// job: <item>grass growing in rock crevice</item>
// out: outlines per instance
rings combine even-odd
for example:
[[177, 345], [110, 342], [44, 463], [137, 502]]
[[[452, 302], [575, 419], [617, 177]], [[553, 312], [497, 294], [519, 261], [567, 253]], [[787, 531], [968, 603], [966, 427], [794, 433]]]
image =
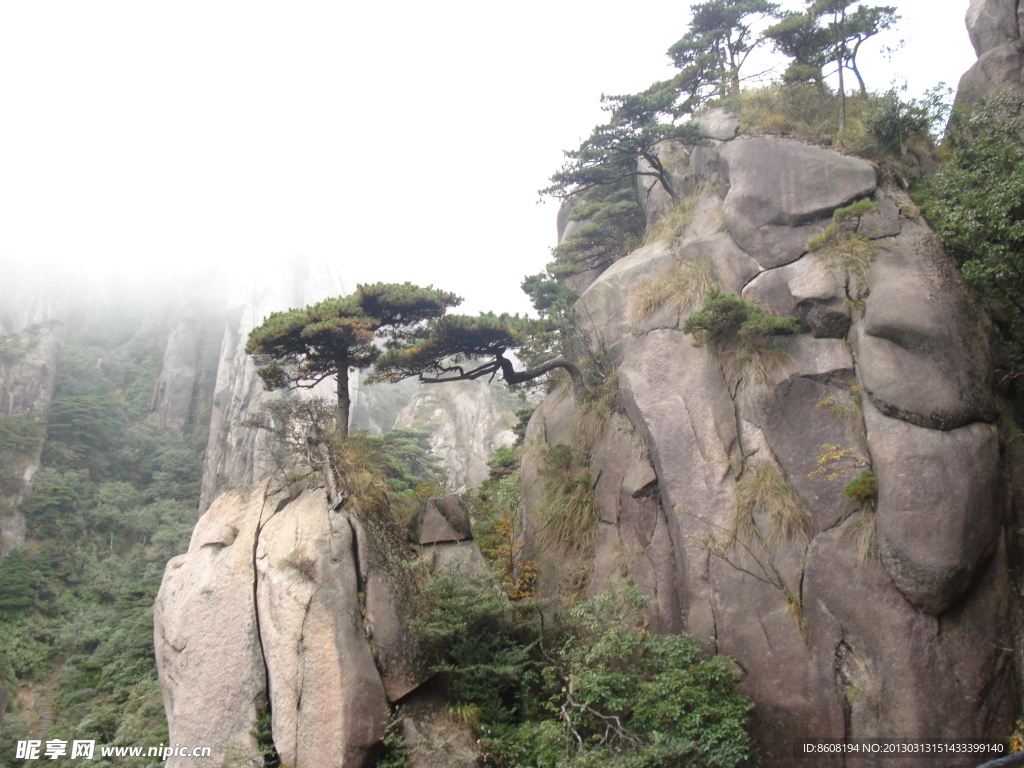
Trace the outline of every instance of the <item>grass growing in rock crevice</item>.
[[539, 504], [539, 517], [536, 536], [538, 544], [543, 548], [550, 548], [568, 555], [590, 553], [595, 545], [599, 519], [597, 511], [588, 455], [567, 445], [560, 444], [551, 447], [545, 452], [540, 469], [541, 498]]
[[767, 459], [754, 462], [747, 466], [736, 484], [736, 504], [731, 529], [736, 538], [746, 540], [763, 537], [757, 526], [756, 517], [763, 516], [767, 518], [770, 528], [768, 536], [764, 541], [769, 548], [774, 549], [783, 541], [797, 539], [807, 542], [807, 528], [810, 522], [810, 514], [793, 487], [775, 462]]
[[716, 284], [711, 262], [707, 259], [698, 259], [675, 264], [661, 274], [647, 282], [632, 295], [628, 312], [628, 320], [635, 325], [640, 325], [646, 322], [660, 309], [664, 307], [674, 314], [680, 314], [689, 311], [704, 299]]
[[650, 225], [644, 237], [643, 244], [647, 244], [660, 241], [670, 242], [682, 236], [686, 229], [693, 221], [700, 195], [699, 191], [681, 198]]
[[852, 299], [859, 299], [867, 292], [869, 270], [875, 255], [875, 246], [872, 241], [856, 232], [862, 216], [877, 210], [877, 204], [869, 199], [862, 199], [848, 206], [837, 209], [833, 215], [833, 220], [823, 232], [808, 243], [808, 251], [815, 254], [820, 263], [831, 272], [840, 272], [847, 276], [847, 291]]

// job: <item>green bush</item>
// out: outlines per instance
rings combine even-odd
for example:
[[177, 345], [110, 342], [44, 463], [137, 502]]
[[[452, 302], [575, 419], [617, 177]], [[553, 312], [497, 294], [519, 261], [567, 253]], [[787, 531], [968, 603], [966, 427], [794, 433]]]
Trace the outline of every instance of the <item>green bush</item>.
[[932, 181], [923, 211], [939, 239], [960, 266], [966, 280], [987, 301], [1006, 343], [1010, 381], [1024, 372], [1024, 151], [1020, 122], [1024, 117], [1024, 98], [1017, 96], [1000, 96], [981, 101], [972, 108], [956, 110], [951, 121], [949, 142], [950, 154]]
[[697, 346], [707, 346], [717, 350], [725, 350], [738, 346], [760, 348], [766, 345], [770, 336], [780, 334], [793, 334], [801, 332], [796, 318], [776, 316], [760, 305], [734, 295], [726, 293], [717, 287], [712, 287], [708, 292], [702, 308], [688, 315], [682, 326], [682, 330], [693, 335]]
[[719, 287], [713, 287], [708, 291], [701, 309], [690, 313], [681, 326], [684, 332], [693, 334], [695, 346], [705, 346], [722, 362], [725, 375], [733, 387], [744, 377], [759, 385], [769, 385], [773, 371], [785, 360], [785, 355], [772, 343], [772, 337], [776, 335], [800, 333], [800, 327], [796, 318], [775, 316], [758, 304], [724, 292]]
[[850, 498], [859, 501], [866, 501], [876, 498], [878, 489], [875, 473], [869, 470], [863, 470], [861, 474], [847, 485], [844, 490], [844, 494]]
[[866, 115], [865, 126], [868, 134], [875, 139], [884, 151], [898, 157], [902, 157], [911, 141], [916, 138], [928, 137], [935, 119], [925, 106], [913, 100], [903, 101], [895, 89], [891, 89], [885, 93], [874, 98], [874, 102]]
[[707, 656], [694, 639], [686, 635], [653, 635], [645, 628], [643, 612], [650, 602], [633, 585], [581, 602], [566, 616], [545, 615], [542, 605], [505, 600], [489, 582], [441, 575], [426, 588], [432, 611], [418, 629], [434, 654], [434, 669], [445, 677], [454, 706], [473, 705], [478, 716], [473, 726], [493, 766], [660, 768], [666, 765], [724, 768], [755, 764], [754, 744], [745, 729], [752, 703], [734, 690], [735, 666], [723, 658]]

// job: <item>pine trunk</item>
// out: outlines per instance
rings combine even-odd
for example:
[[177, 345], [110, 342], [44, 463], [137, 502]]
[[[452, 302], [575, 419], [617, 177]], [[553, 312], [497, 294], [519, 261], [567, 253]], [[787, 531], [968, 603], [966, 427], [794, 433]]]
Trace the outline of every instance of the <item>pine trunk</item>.
[[844, 71], [845, 61], [843, 57], [839, 57], [839, 68], [838, 72], [839, 78], [839, 89], [838, 93], [839, 99], [839, 131], [843, 132], [846, 126], [846, 100], [844, 78]]
[[343, 437], [347, 437], [351, 404], [349, 393], [349, 372], [348, 359], [338, 361], [337, 374], [337, 398], [336, 421], [338, 434]]

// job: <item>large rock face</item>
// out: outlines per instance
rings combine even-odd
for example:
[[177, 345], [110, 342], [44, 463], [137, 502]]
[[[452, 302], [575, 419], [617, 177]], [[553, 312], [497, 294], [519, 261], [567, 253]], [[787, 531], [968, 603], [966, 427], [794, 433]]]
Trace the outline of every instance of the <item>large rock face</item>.
[[447, 487], [454, 492], [475, 487], [488, 477], [489, 469], [486, 463], [499, 447], [512, 445], [516, 438], [511, 428], [517, 423], [513, 408], [519, 401], [503, 384], [491, 385], [483, 380], [420, 386], [395, 420], [394, 427], [424, 430], [431, 433], [431, 451], [440, 458], [447, 475]]
[[[239, 281], [229, 288], [226, 315], [217, 370], [202, 486], [200, 507], [205, 510], [219, 494], [227, 489], [253, 487], [275, 466], [261, 431], [245, 426], [242, 422], [263, 403], [276, 396], [266, 392], [245, 349], [248, 333], [272, 312], [300, 307], [346, 291], [336, 269], [325, 263], [311, 264], [301, 258], [290, 262], [283, 262], [265, 270], [256, 272], [248, 281]], [[305, 390], [314, 394], [333, 397], [333, 381], [320, 385], [324, 390]], [[168, 354], [172, 359], [177, 356], [169, 348]], [[183, 378], [172, 374], [171, 379]]]
[[[58, 359], [64, 335], [63, 327], [54, 325], [33, 325], [12, 334], [0, 334], [0, 417], [35, 417], [44, 421], [54, 391]], [[25, 541], [25, 518], [15, 509], [30, 488], [32, 479], [39, 467], [42, 441], [26, 452], [1, 456], [2, 471], [10, 473], [14, 482], [0, 486], [0, 559]]]
[[1024, 56], [1021, 49], [1022, 28], [1024, 28], [1024, 13], [1019, 12], [1017, 0], [972, 0], [965, 18], [972, 44], [978, 56], [976, 64], [963, 75], [960, 81], [957, 96], [957, 104], [968, 104], [999, 91], [1011, 91], [1019, 94], [1024, 93]]
[[[589, 591], [601, 591], [609, 580], [631, 578], [652, 597], [650, 625], [658, 631], [692, 631], [712, 649], [733, 656], [746, 673], [740, 687], [755, 700], [754, 727], [768, 766], [794, 765], [792, 738], [952, 737], [997, 738], [1009, 733], [1014, 706], [1000, 459], [987, 322], [969, 300], [957, 273], [923, 222], [905, 217], [902, 193], [877, 188], [874, 166], [827, 150], [771, 138], [734, 138], [696, 149], [676, 175], [694, 177], [693, 217], [685, 230], [637, 250], [598, 276], [579, 301], [594, 351], [616, 370], [616, 399], [601, 434], [587, 447], [600, 521], [594, 548], [573, 564], [536, 548], [530, 555], [543, 567], [541, 586], [547, 593], [570, 592], [589, 573]], [[742, 365], [698, 347], [680, 329], [683, 309], [631, 312], [653, 282], [677, 280], [693, 262], [703, 262], [722, 288], [799, 319], [802, 333], [776, 340], [775, 362]], [[523, 471], [525, 514], [531, 524], [544, 446], [575, 442], [576, 406], [559, 392], [542, 404], [531, 422]], [[858, 199], [872, 199], [877, 209], [848, 225], [867, 241], [868, 263], [849, 270], [806, 248], [838, 208]], [[843, 491], [866, 471], [874, 472], [878, 492], [857, 502]], [[987, 45], [1010, 26], [999, 16], [979, 38]]]
[[[273, 740], [283, 764], [299, 768], [362, 768], [372, 765], [391, 716], [390, 705], [419, 688], [427, 679], [410, 626], [419, 605], [411, 572], [403, 563], [416, 549], [381, 512], [364, 507], [356, 495], [336, 507], [328, 503], [325, 489], [298, 484], [286, 489], [267, 480], [254, 490], [223, 493], [199, 519], [188, 552], [169, 561], [155, 606], [154, 644], [172, 743], [209, 745], [226, 766], [259, 765], [253, 727], [261, 713], [271, 711]], [[466, 514], [455, 497], [434, 500], [421, 512], [417, 538], [428, 538], [421, 555], [437, 568], [476, 568], [483, 560], [472, 541]], [[198, 767], [205, 759], [170, 757], [169, 768]]]

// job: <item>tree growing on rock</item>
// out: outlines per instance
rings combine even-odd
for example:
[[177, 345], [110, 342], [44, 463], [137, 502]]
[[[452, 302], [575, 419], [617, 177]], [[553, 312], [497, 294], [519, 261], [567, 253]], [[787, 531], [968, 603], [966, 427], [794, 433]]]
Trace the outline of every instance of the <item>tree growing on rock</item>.
[[354, 293], [347, 296], [330, 298], [305, 308], [273, 313], [249, 334], [246, 349], [258, 367], [257, 371], [267, 390], [309, 388], [335, 376], [337, 396], [336, 428], [342, 436], [347, 435], [350, 408], [349, 375], [351, 369], [364, 370], [370, 367], [382, 353], [378, 341], [386, 347], [402, 344], [416, 337], [418, 327], [428, 320], [442, 317], [448, 309], [462, 302], [455, 294], [427, 287], [423, 288], [410, 283], [398, 284], [377, 283], [370, 285], [359, 285]]
[[763, 40], [754, 30], [758, 22], [777, 17], [778, 4], [762, 0], [710, 0], [691, 6], [692, 16], [688, 32], [668, 50], [668, 54], [680, 72], [671, 82], [686, 98], [676, 109], [682, 113], [694, 111], [709, 98], [739, 94], [741, 81], [740, 71], [750, 54]]
[[[694, 144], [700, 139], [699, 131], [691, 125], [676, 125], [673, 121], [678, 91], [668, 82], [658, 82], [639, 94], [602, 97], [603, 109], [610, 114], [608, 122], [596, 127], [578, 149], [564, 151], [567, 161], [551, 178], [552, 185], [539, 191], [541, 195], [564, 199], [598, 187], [607, 187], [640, 177], [653, 177], [673, 198], [677, 195], [657, 150], [657, 145], [669, 139]], [[645, 166], [640, 165], [639, 160], [647, 161]]]
[[766, 30], [765, 35], [774, 41], [776, 49], [794, 60], [785, 74], [788, 80], [812, 80], [824, 89], [822, 70], [827, 64], [836, 63], [838, 79], [839, 129], [844, 130], [846, 122], [846, 101], [845, 72], [849, 69], [857, 78], [862, 96], [867, 94], [866, 86], [857, 66], [857, 57], [863, 42], [892, 26], [900, 19], [893, 6], [860, 6], [851, 11], [854, 0], [809, 0], [805, 11], [784, 13], [779, 23]]
[[532, 381], [556, 369], [563, 369], [569, 374], [577, 400], [582, 399], [587, 391], [581, 371], [575, 364], [563, 357], [550, 358], [525, 369], [517, 370], [515, 362], [510, 356], [518, 351], [527, 351], [537, 340], [551, 330], [552, 323], [506, 314], [483, 313], [478, 316], [448, 315], [426, 324], [416, 331], [415, 338], [406, 344], [393, 346], [376, 360], [371, 380], [395, 382], [415, 376], [423, 383], [440, 383], [496, 377], [512, 385]]

